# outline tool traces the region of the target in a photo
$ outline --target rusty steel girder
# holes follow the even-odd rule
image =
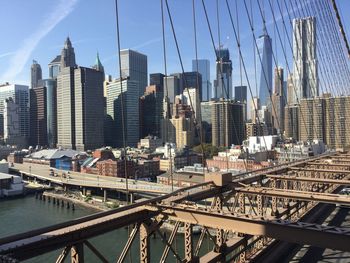
[[[263,236],[271,238],[299,244],[306,244],[314,246],[350,252],[350,230],[346,228],[340,228],[300,222],[294,222],[282,220],[277,220],[271,217],[262,218],[257,216],[253,217],[240,216],[229,213],[217,213],[212,211],[210,212],[198,209],[187,207],[185,208],[179,205],[171,207],[164,207],[163,213],[170,217],[169,218],[192,224],[196,224],[212,228],[222,228],[233,232],[237,231],[245,234],[257,236]]]
[[[284,189],[280,189],[264,187],[246,187],[244,188],[236,189],[237,192],[250,195],[262,195],[272,197],[282,198],[289,199],[293,199],[301,201],[309,201],[325,203],[336,204],[350,205],[350,198],[347,196],[335,194],[327,193],[309,192]]]

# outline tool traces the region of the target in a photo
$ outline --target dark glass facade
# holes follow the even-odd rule
[[[56,80],[52,79],[45,79],[44,81],[43,79],[43,84],[46,88],[46,111],[47,119],[46,117],[47,133],[47,139],[49,147],[53,148],[56,147],[57,141],[57,96],[56,94],[57,84]]]

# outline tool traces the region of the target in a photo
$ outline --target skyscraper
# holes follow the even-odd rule
[[[169,104],[170,103],[174,103],[175,101],[175,97],[180,94],[180,87],[179,81],[180,81],[177,76],[166,76],[164,79],[164,89],[165,87],[168,91]],[[166,90],[164,90],[164,94],[166,94]]]
[[[99,57],[99,53],[97,52],[95,63],[95,64],[92,68],[96,70],[104,73],[104,68],[101,62]]]
[[[111,120],[107,128],[110,129],[110,133],[113,137],[109,139],[109,143],[114,147],[123,147],[123,128],[122,109],[122,105],[121,101],[123,98],[123,105],[125,136],[125,142],[127,146],[136,146],[139,140],[139,93],[138,87],[139,83],[137,81],[129,80],[123,80],[122,82],[118,79],[107,84],[107,113]]]
[[[60,67],[61,69],[65,67],[75,67],[76,65],[75,54],[74,49],[70,40],[68,36],[61,52],[61,63]]]
[[[272,120],[272,125],[277,134],[283,134],[284,130],[284,116],[285,98],[284,75],[283,68],[279,67],[274,69],[274,91],[272,95],[272,103],[273,107],[271,108]]]
[[[192,71],[196,72],[197,70],[197,63],[198,65],[198,71],[201,75],[202,77],[201,96],[201,101],[208,101],[212,98],[212,94],[211,90],[212,88],[210,80],[210,61],[206,59],[199,59],[197,60],[192,60]]]
[[[310,98],[315,97],[319,95],[318,80],[317,60],[316,53],[316,17],[306,17],[308,18],[293,19],[293,55],[294,59],[293,64],[293,82],[296,92],[294,95],[294,103],[297,103],[297,98],[301,99],[304,98]]]
[[[75,79],[74,90],[75,116],[75,123],[76,149],[82,151],[95,149],[104,145],[104,103],[103,90],[104,72],[94,69],[83,67],[79,67],[74,70],[74,81]]]
[[[12,97],[8,97],[4,102],[4,139],[6,144],[15,145],[16,145],[20,148],[21,147],[26,147],[26,141],[24,137],[20,134],[19,108],[19,105],[15,103]]]
[[[0,85],[0,132],[3,136],[4,132],[4,101],[11,96],[14,101],[19,107],[18,111],[19,123],[20,135],[26,139],[30,138],[29,137],[29,87],[24,85],[10,84],[6,83],[5,85]]]
[[[155,85],[162,89],[164,92],[164,79],[165,75],[161,73],[153,73],[149,75],[150,79],[150,86]]]
[[[147,87],[146,86],[146,90],[144,94],[140,99],[140,127],[141,137],[143,138],[149,135],[154,135],[160,138],[161,134],[160,129],[161,131],[161,122],[163,111],[163,101],[164,95],[162,89],[156,85],[152,85]]]
[[[228,49],[226,49],[219,47],[216,51],[218,58],[216,62],[216,79],[214,82],[214,94],[213,98],[219,99],[220,98],[233,99],[232,82],[232,62],[230,59],[230,54]]]
[[[199,94],[199,98],[201,98],[202,77],[200,73],[194,72],[186,72],[182,73],[175,73],[170,75],[175,76],[178,78],[179,82],[179,92],[177,95],[183,94],[187,87],[188,88],[194,88],[198,90]]]
[[[259,92],[260,105],[265,106],[269,105],[270,99],[270,93],[272,93],[272,44],[270,36],[267,33],[266,28],[264,28],[264,32],[257,40],[258,51],[257,58],[257,77]]]
[[[46,100],[46,88],[43,86],[30,89],[30,145],[35,147],[36,145],[43,146],[48,146],[47,133],[47,116],[46,111],[47,107]]]
[[[190,109],[194,112],[194,116],[193,116],[199,124],[200,118],[201,120],[200,110],[201,112],[200,104],[199,93],[198,89],[194,88],[189,88],[188,90],[184,90],[183,93],[183,99],[184,99],[183,103],[187,105],[194,107]]]
[[[56,95],[57,89],[57,81],[54,79],[44,79],[41,84],[45,87],[46,93],[46,118],[47,124],[46,122],[47,140],[48,146],[51,148],[55,148],[57,143],[57,93]]]
[[[40,64],[35,60],[33,60],[33,64],[31,66],[31,88],[34,88],[39,86],[39,82],[42,78],[42,70]]]
[[[57,55],[48,65],[49,69],[49,78],[52,79],[56,79],[58,74],[59,74],[61,65],[61,55]]]
[[[244,116],[244,120],[246,123],[247,119],[247,86],[235,86],[235,100],[242,103],[243,104]]]
[[[233,144],[237,145],[241,145],[244,138],[244,129],[243,112],[243,108],[242,104],[229,101],[222,100],[212,103],[212,110],[211,114],[212,118],[212,145],[217,146],[222,146],[227,147]]]
[[[147,56],[138,52],[129,49],[125,49],[120,51],[121,58],[121,62],[122,78],[127,78],[130,80],[138,82],[137,86],[138,94],[138,98],[143,95],[148,82],[147,61]]]
[[[66,67],[61,70],[57,80],[57,129],[58,145],[67,148],[82,150],[91,150],[103,146],[104,142],[103,121],[104,112],[103,85],[104,76],[103,72],[94,69],[82,67],[73,68],[71,67]]]
[[[74,92],[74,67],[63,67],[57,77],[57,145],[64,148],[75,149],[75,115]]]

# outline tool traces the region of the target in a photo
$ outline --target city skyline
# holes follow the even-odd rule
[[[94,64],[97,51],[100,55],[101,61],[105,68],[105,72],[116,78],[119,77],[117,63],[117,53],[114,23],[114,1],[107,1],[102,5],[98,2],[85,2],[77,0],[71,1],[68,5],[61,1],[54,5],[49,5],[43,1],[37,0],[39,8],[34,8],[18,1],[6,1],[4,10],[15,10],[19,13],[15,19],[0,11],[5,22],[0,28],[5,35],[10,35],[10,25],[16,26],[16,30],[7,41],[3,43],[0,52],[0,82],[16,83],[30,85],[30,64],[33,59],[37,60],[43,71],[43,78],[47,78],[49,74],[47,65],[59,54],[62,47],[62,39],[70,36],[72,43],[78,51],[76,60],[77,64],[89,67]],[[148,73],[164,72],[162,57],[161,30],[160,25],[160,9],[158,1],[149,1],[144,8],[133,8],[135,15],[132,19],[126,16],[133,6],[144,6],[140,0],[121,2],[121,40],[122,48],[131,48],[148,56]],[[190,3],[181,2],[176,5],[168,2],[173,12],[175,28],[179,37],[189,39],[187,43],[183,41],[179,43],[184,62],[185,71],[191,71],[192,61],[195,57],[193,45],[193,33],[191,27],[185,25],[193,23],[189,20],[183,19],[180,10],[192,11]],[[230,50],[233,67],[232,86],[239,85],[239,63],[237,50],[232,29],[228,24],[221,23],[221,43]],[[210,80],[212,84],[215,77],[215,54],[211,45],[207,27],[198,27],[197,33],[200,45],[198,47],[198,58],[210,60]],[[180,72],[180,68],[168,22],[166,20],[166,36],[168,56],[168,74]],[[243,54],[247,61],[252,61],[253,57],[247,46],[251,47],[251,32],[245,30],[241,35]],[[89,10],[95,10],[97,21],[90,22],[83,18],[78,24],[78,15]],[[215,4],[208,1],[207,5],[214,33],[216,37],[214,22],[215,18]],[[277,37],[274,32],[270,13],[266,25],[274,44]],[[205,22],[199,1],[196,6],[198,23]],[[228,19],[227,12],[222,1],[219,9],[222,22]],[[259,36],[263,30],[263,23],[257,19],[255,32]],[[254,63],[248,63],[248,76],[254,79]],[[343,1],[338,1],[340,9],[345,10],[349,9]],[[346,28],[348,13],[344,10],[343,15]],[[242,16],[240,28],[245,29],[242,25],[246,22],[247,18]],[[141,23],[146,26],[142,31],[136,26]],[[154,16],[146,16],[147,11],[152,11]],[[240,1],[237,7],[244,9],[242,1]],[[279,65],[285,68],[282,58]],[[259,17],[258,12],[254,10],[254,16]],[[31,22],[27,24],[29,14],[30,12]],[[242,85],[247,85],[244,77]],[[220,42],[215,39],[216,45]],[[93,30],[85,30],[86,27]]]

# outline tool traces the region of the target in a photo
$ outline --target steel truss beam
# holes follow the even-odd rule
[[[324,165],[330,167],[328,166],[341,167],[345,167],[350,168],[350,162],[349,164],[339,163],[322,162],[309,162],[305,164],[308,165],[319,165],[323,166]]]
[[[264,219],[260,217],[254,217],[248,218],[244,215],[240,217],[229,214],[219,214],[213,211],[209,212],[191,208],[183,208],[179,206],[169,207],[162,212],[174,220],[200,225],[212,228],[223,228],[230,231],[243,233],[248,235],[263,236],[298,244],[306,244],[314,246],[350,252],[350,248],[349,244],[350,240],[350,230],[340,228],[307,223],[286,221],[284,220]]]
[[[329,173],[348,174],[350,174],[350,170],[338,170],[322,169],[307,168],[299,167],[290,167],[287,169],[292,170],[299,171],[312,172]]]
[[[132,244],[135,238],[140,226],[141,225],[137,223],[134,227],[128,239],[126,244],[125,245],[123,250],[120,255],[118,260],[117,263],[121,263],[124,262],[126,256],[129,251]]]
[[[179,225],[180,227],[180,223],[178,220],[175,224],[168,241],[167,242],[162,255],[160,261],[161,263],[165,263],[170,250],[172,244],[175,238],[178,231]]]
[[[247,188],[235,189],[240,193],[251,195],[260,195],[280,198],[284,198],[302,201],[311,201],[325,203],[350,205],[350,198],[347,196],[335,194],[327,193],[310,192],[293,190],[283,189],[270,188],[266,187],[245,187]]]
[[[100,260],[100,261],[104,263],[108,263],[108,260],[102,255],[103,254],[99,252],[88,240],[85,240],[84,243]]]
[[[68,247],[65,247],[59,256],[56,261],[56,263],[63,263],[65,260],[71,249],[71,246],[66,246]],[[1,261],[1,257],[0,259]]]
[[[227,255],[237,249],[241,248],[243,246],[244,248],[247,244],[247,239],[243,237],[236,237],[231,239],[230,239],[226,242],[226,246],[219,252],[211,251],[206,254],[200,258],[199,262],[214,263],[220,262]]]
[[[333,184],[346,185],[350,185],[350,180],[346,180],[340,179],[339,180],[335,179],[331,179],[315,178],[306,177],[289,175],[266,175],[267,178],[269,178],[277,180],[298,181],[303,182],[320,183],[325,184]]]
[[[56,230],[21,240],[5,244],[0,247],[0,253],[8,254],[9,253],[13,254],[16,259],[23,260],[28,259],[53,250],[67,246],[70,246],[88,239],[95,236],[135,223],[144,221],[157,215],[158,212],[147,211],[140,207],[131,209],[127,211],[117,212],[113,215],[109,215],[101,218],[92,220],[72,226]]]

